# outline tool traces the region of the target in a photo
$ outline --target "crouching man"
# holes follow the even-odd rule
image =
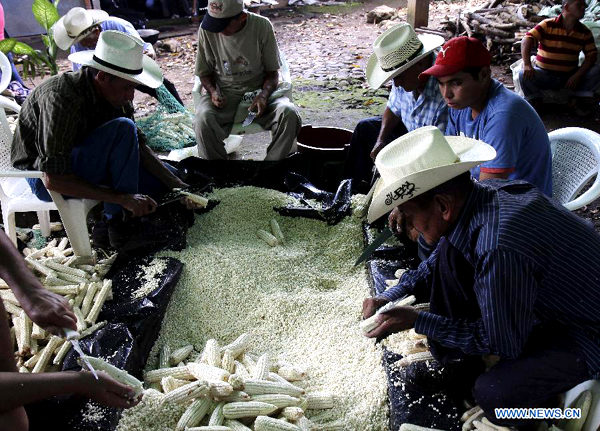
[[[468,170],[495,157],[494,148],[480,141],[460,136],[446,138],[435,127],[424,127],[399,138],[380,152],[375,163],[382,176],[376,185],[368,217],[370,223],[396,206],[404,217],[408,228],[413,228],[431,244],[437,244],[436,250],[416,270],[405,273],[398,284],[376,297],[364,299],[363,314],[366,319],[387,302],[412,294],[430,301],[430,312],[417,311],[412,307],[402,307],[382,314],[377,318],[380,325],[366,336],[379,337],[411,328],[428,337],[431,353],[440,363],[451,366],[464,361],[477,362],[484,355],[495,355],[500,358],[496,365],[471,380],[475,384],[467,388],[490,421],[500,425],[522,426],[527,420],[499,420],[494,413],[496,408],[522,408],[557,407],[557,395],[588,379],[600,377],[600,270],[594,259],[600,251],[600,236],[581,219],[555,204],[533,185],[524,182],[494,179],[474,183]]]

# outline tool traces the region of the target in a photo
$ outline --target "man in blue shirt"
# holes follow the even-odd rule
[[[414,228],[431,244],[437,244],[435,251],[416,270],[406,272],[398,284],[374,298],[364,299],[363,314],[366,319],[387,302],[413,294],[421,301],[430,301],[430,310],[426,312],[410,307],[401,307],[378,315],[379,326],[366,336],[379,337],[414,327],[417,333],[427,335],[432,356],[447,367],[464,361],[478,360],[485,355],[499,356],[499,362],[476,379],[472,394],[491,422],[512,426],[527,424],[526,420],[498,420],[495,408],[524,408],[557,407],[556,396],[586,380],[600,378],[600,268],[595,260],[600,253],[600,236],[584,221],[553,202],[538,189],[523,181],[491,180],[473,183],[468,170],[480,163],[487,164],[494,156],[485,155],[486,145],[464,137],[433,137],[423,128],[399,138],[385,149],[375,163],[383,176],[376,185],[368,219],[370,223],[396,205],[410,228]]]
[[[533,108],[523,99],[507,89],[499,82],[491,78],[491,55],[478,39],[465,37],[459,37],[450,40],[444,45],[433,66],[422,73],[420,79],[437,78],[440,90],[449,108],[449,120],[445,135],[457,136],[461,135],[481,140],[491,145],[498,152],[495,159],[471,171],[473,175],[478,181],[491,178],[518,179],[527,181],[538,187],[546,196],[552,196],[551,167],[551,154],[549,140],[543,123]]]
[[[374,54],[370,57],[367,68],[367,81],[373,89],[379,88],[389,80],[393,78],[393,84],[387,105],[382,116],[372,117],[361,120],[355,128],[347,157],[344,176],[353,179],[353,190],[364,194],[368,191],[373,175],[373,161],[379,151],[396,138],[410,131],[426,125],[434,125],[444,132],[447,122],[448,109],[440,93],[435,79],[418,81],[419,74],[432,65],[435,60],[434,50],[443,44],[443,38],[431,35],[417,35],[409,24],[400,24],[384,32],[374,43]]]

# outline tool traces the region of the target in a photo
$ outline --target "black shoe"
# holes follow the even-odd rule
[[[106,217],[103,215],[101,219],[95,223],[92,229],[92,235],[93,246],[105,249],[110,248],[109,230]]]
[[[131,221],[124,221],[122,216],[119,214],[117,214],[108,221],[108,234],[110,245],[114,248],[118,250],[124,246],[132,237],[135,232],[134,225]]]

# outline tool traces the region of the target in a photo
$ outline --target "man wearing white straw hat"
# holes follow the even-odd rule
[[[408,132],[427,125],[434,125],[444,131],[446,127],[448,110],[434,78],[423,82],[418,80],[419,74],[432,65],[436,57],[435,50],[444,43],[443,37],[427,34],[417,35],[409,24],[403,23],[389,29],[379,36],[373,44],[374,52],[369,59],[366,73],[368,84],[376,90],[392,78],[393,83],[388,102],[382,116],[367,118],[360,121],[354,130],[346,162],[344,176],[353,179],[353,189],[364,194],[369,189],[373,176],[373,161],[378,152],[394,139]]]
[[[49,78],[34,90],[23,105],[12,143],[11,160],[15,168],[40,170],[44,173],[42,179],[28,179],[32,191],[42,201],[50,201],[49,189],[68,196],[105,201],[105,213],[108,220],[108,233],[112,245],[117,248],[125,242],[127,231],[123,227],[123,209],[131,212],[134,217],[145,215],[156,210],[155,198],[175,188],[187,186],[167,168],[145,144],[145,137],[134,124],[132,100],[136,86],[142,84],[155,88],[162,83],[162,73],[154,61],[142,53],[142,42],[134,37],[117,31],[106,31],[101,33],[96,49],[71,54],[68,59],[86,66],[77,72],[69,72]]]
[[[418,311],[412,307],[400,307],[380,314],[377,318],[378,325],[367,337],[381,337],[410,328],[428,337],[431,354],[445,367],[453,368],[463,361],[471,362],[473,373],[484,368],[476,365],[484,355],[496,355],[500,360],[483,374],[456,383],[455,389],[464,384],[463,392],[470,391],[488,419],[498,425],[525,426],[529,420],[499,419],[495,408],[532,408],[557,407],[557,395],[586,380],[600,378],[600,268],[595,260],[600,253],[600,236],[581,219],[553,202],[534,186],[523,181],[492,180],[473,182],[468,171],[478,165],[494,159],[496,152],[491,146],[475,139],[458,136],[445,137],[435,127],[424,127],[397,139],[380,152],[375,163],[382,176],[375,185],[368,219],[370,223],[395,207],[402,213],[409,227],[413,227],[431,244],[437,244],[435,252],[415,270],[406,272],[397,286],[363,302],[363,314],[366,319],[384,304],[411,294],[417,296],[417,302],[430,302],[429,311]]]
[[[140,35],[130,22],[118,17],[109,16],[104,10],[89,10],[79,7],[75,7],[70,10],[53,25],[52,30],[54,39],[58,47],[63,50],[70,50],[71,54],[87,50],[93,50],[96,46],[100,33],[107,30],[119,31],[141,39]],[[182,106],[183,102],[175,88],[174,84],[163,77],[163,83],[165,87]],[[135,89],[157,98],[156,89],[141,84]],[[151,43],[143,42],[143,53],[154,59],[156,54]],[[79,70],[81,65],[73,61],[72,66],[73,71]]]

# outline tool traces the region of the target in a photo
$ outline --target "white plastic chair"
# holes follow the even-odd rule
[[[578,209],[590,203],[600,197],[600,145],[600,134],[587,129],[574,127],[568,127],[549,132],[552,156],[553,199],[571,211]],[[579,196],[580,191],[595,177],[592,186]]]
[[[20,112],[20,106],[3,96],[0,96],[0,198],[5,232],[16,246],[16,234],[15,213],[20,212],[27,212],[36,211],[43,236],[48,237],[50,233],[50,223],[49,210],[58,210],[75,255],[85,258],[91,258],[92,253],[86,221],[87,214],[99,201],[84,199],[65,199],[58,193],[50,191],[54,202],[45,202],[38,199],[32,192],[25,178],[42,178],[42,171],[24,171],[13,168],[10,161],[12,134],[7,119],[5,109],[11,110],[16,113]],[[0,51],[0,67],[5,71],[2,57],[6,58]]]
[[[257,123],[253,123],[243,128],[241,123],[235,123],[233,126],[229,137],[225,139],[226,149],[228,154],[234,151],[239,145],[242,139],[237,137],[240,135],[258,133],[266,131]],[[288,64],[284,54],[280,50],[279,53],[281,65],[279,73],[280,82],[288,82],[291,86],[291,76]],[[194,82],[194,86],[192,90],[193,102],[195,112],[199,104],[203,88],[199,77],[195,75]],[[292,91],[290,88],[286,95],[292,102]]]

